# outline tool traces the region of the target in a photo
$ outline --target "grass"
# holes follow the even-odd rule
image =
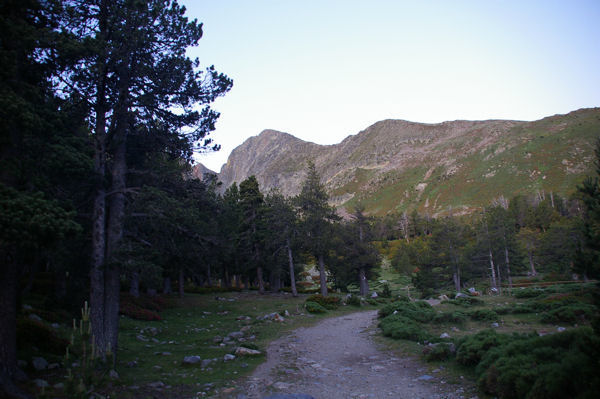
[[[216,300],[214,295],[188,295],[172,309],[161,312],[162,321],[138,321],[123,317],[120,326],[120,346],[118,354],[118,369],[121,385],[142,387],[157,381],[191,392],[203,391],[210,394],[223,388],[234,386],[236,380],[250,374],[264,359],[264,355],[253,357],[240,357],[228,362],[223,361],[224,356],[233,352],[237,346],[248,345],[263,352],[271,341],[296,328],[315,324],[324,318],[357,311],[357,307],[343,306],[323,314],[310,314],[302,308],[308,295],[304,295],[294,298],[290,295],[276,294],[261,295],[252,292],[218,294],[226,300]],[[246,328],[244,337],[247,341],[223,346],[213,341],[216,336],[223,337]],[[203,359],[216,359],[204,368],[200,365],[182,366],[183,357],[197,354]],[[286,310],[289,314],[283,322],[256,319],[274,312],[284,314]],[[137,335],[151,327],[157,328],[157,335],[143,334],[148,342],[139,340]],[[249,316],[250,320],[238,320],[238,316]],[[132,362],[138,363],[135,367],[126,367]],[[127,397],[126,389],[120,396]],[[362,308],[374,309],[370,305]]]

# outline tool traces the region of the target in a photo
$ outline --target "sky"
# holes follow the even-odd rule
[[[222,114],[211,137],[223,147],[218,153],[196,155],[196,160],[218,173],[235,147],[266,129],[275,129],[318,144],[335,144],[383,119],[402,119],[415,122],[432,123],[461,119],[472,120],[500,119],[537,120],[547,116],[600,105],[600,0],[489,1],[311,0],[179,0],[187,9],[187,16],[202,22],[204,35],[198,46],[189,50],[189,56],[198,58],[203,66],[213,66],[234,80],[233,89],[211,106]]]

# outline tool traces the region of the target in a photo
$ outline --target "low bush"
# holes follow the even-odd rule
[[[476,297],[458,297],[458,298],[446,301],[443,302],[448,303],[458,306],[464,307],[479,306],[484,304],[484,301]]]
[[[421,301],[414,302],[394,302],[385,306],[379,310],[379,317],[383,318],[393,314],[396,315],[400,315],[418,322],[425,323],[432,321],[436,314],[432,307],[427,302]]]
[[[442,361],[447,360],[453,356],[453,345],[446,343],[438,343],[436,344],[431,344],[427,346],[423,349],[423,354],[426,361]]]
[[[399,314],[391,314],[380,321],[379,326],[382,330],[383,335],[396,339],[402,339],[420,342],[431,339],[431,336],[414,320]]]
[[[348,296],[346,300],[346,304],[349,305],[359,307],[361,306],[361,298],[358,296],[353,294],[349,296]]]
[[[548,311],[542,314],[541,321],[544,323],[568,323],[573,324],[584,321],[589,321],[592,319],[594,312],[594,307],[591,305],[583,303],[576,303],[562,306]]]
[[[513,290],[513,293],[512,293],[515,298],[533,298],[546,294],[546,291],[542,289],[528,288],[524,288],[522,289],[517,289]]]
[[[306,310],[311,313],[326,313],[328,309],[326,309],[318,303],[317,302],[307,301],[305,305]]]
[[[433,322],[438,324],[445,323],[464,324],[468,319],[465,313],[458,311],[453,312],[445,312],[436,314],[434,318],[433,317]]]
[[[143,308],[138,306],[134,303],[130,302],[125,302],[120,304],[119,313],[133,319],[149,321],[157,321],[162,320],[159,314],[155,311]]]
[[[479,387],[485,392],[500,398],[524,398],[537,399],[560,398],[595,398],[600,389],[600,376],[598,372],[598,359],[600,355],[600,337],[594,334],[591,328],[580,328],[566,332],[539,337],[534,336],[513,340],[486,353],[477,369]]]
[[[368,300],[367,298],[367,303],[374,306],[378,306],[380,303],[377,299],[369,298]]]
[[[340,304],[340,298],[336,296],[323,296],[319,294],[315,294],[308,297],[306,301],[315,302],[319,304],[323,307],[329,310],[333,310],[337,308]]]
[[[499,320],[499,316],[494,310],[484,309],[479,309],[468,312],[467,316],[468,315],[472,320],[479,321],[497,321]]]
[[[467,336],[460,339],[457,344],[456,359],[458,363],[468,366],[474,366],[478,364],[489,349],[505,344],[512,338],[505,334],[498,334],[495,330],[487,329],[472,335]]]
[[[411,302],[411,299],[407,296],[403,295],[399,295],[393,299],[395,300],[393,301],[406,302]]]
[[[383,284],[382,291],[378,294],[382,297],[386,298],[390,298],[392,295],[390,287],[388,283],[384,283],[386,284]]]
[[[57,335],[56,331],[51,327],[42,322],[37,321],[26,318],[19,318],[17,321],[16,331],[17,335],[17,347],[21,350],[36,347],[42,351],[58,355],[64,355],[66,349],[69,344],[69,341]]]

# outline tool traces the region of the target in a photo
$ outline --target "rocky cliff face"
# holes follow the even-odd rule
[[[264,193],[276,187],[286,196],[296,195],[305,176],[306,160],[313,160],[327,187],[334,205],[350,207],[360,200],[371,213],[380,214],[416,208],[434,214],[443,212],[451,207],[457,212],[467,212],[490,202],[493,198],[541,190],[568,194],[593,166],[593,144],[600,131],[600,108],[581,110],[532,122],[495,120],[481,121],[455,121],[436,124],[423,124],[397,120],[383,120],[335,145],[325,146],[303,141],[288,134],[269,130],[249,139],[233,151],[218,177],[226,187],[235,182],[239,183],[252,174],[256,176]]]

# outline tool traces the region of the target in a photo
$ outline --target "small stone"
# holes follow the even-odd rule
[[[272,385],[275,389],[282,390],[286,390],[290,388],[291,384],[282,382],[277,382]]]
[[[48,363],[44,358],[40,357],[34,357],[32,360],[33,367],[38,371],[44,370],[48,367]]]
[[[235,388],[231,387],[229,388],[224,388],[221,392],[221,393],[228,394],[233,393],[235,390]]]
[[[243,347],[237,347],[235,351],[235,355],[240,356],[254,356],[259,355],[262,353],[260,351]]]
[[[433,379],[435,378],[429,375],[423,375],[417,378],[417,379],[421,381],[428,381]]]
[[[201,357],[196,355],[191,355],[193,356],[185,356],[183,360],[183,364],[194,364],[198,363],[202,361]]]
[[[201,363],[201,367],[204,368],[208,366],[212,363],[212,359],[203,359]]]
[[[385,367],[378,365],[373,365],[375,366],[371,366],[371,370],[377,372],[385,370]]]
[[[33,309],[32,306],[31,306],[27,304],[23,304],[22,306],[24,310],[31,310]]]
[[[491,327],[496,328],[500,327],[498,326],[500,325],[496,322],[495,322],[491,324]]]
[[[443,332],[440,336],[440,338],[444,339],[445,338],[450,338],[450,335],[449,334],[444,332],[444,334]]]
[[[231,354],[227,354],[225,355],[224,356],[224,361],[230,361],[235,359],[237,357]]]
[[[31,320],[35,321],[40,322],[42,321],[41,317],[37,316],[39,315],[33,314],[31,314],[27,317]]]
[[[153,369],[158,371],[162,370],[162,367],[158,365],[154,365],[153,368]]]
[[[109,371],[109,378],[113,380],[117,380],[119,379],[119,375],[114,369]]]
[[[137,367],[138,363],[138,362],[134,360],[135,361],[131,361],[126,364],[129,368]]]
[[[46,381],[42,379],[35,379],[34,382],[35,385],[40,388],[44,388],[49,387],[49,383]]]
[[[557,331],[559,332],[563,332],[567,330],[566,329],[565,327],[557,327]]]
[[[65,385],[65,384],[61,382],[61,383],[54,384],[53,387],[55,389],[60,390],[64,389]]]
[[[52,322],[51,327],[55,329],[59,329],[60,327],[61,326],[57,323],[53,323]]]
[[[240,331],[235,331],[237,332],[232,332],[228,334],[228,337],[232,339],[240,338],[244,336],[244,333]]]
[[[49,364],[47,368],[50,370],[56,369],[60,367],[61,366],[57,363],[53,363]]]
[[[136,336],[136,339],[143,342],[147,342],[150,340],[141,334],[140,334]]]
[[[148,386],[155,389],[160,389],[165,387],[165,384],[163,382],[159,381],[156,382],[150,383],[149,382]]]

